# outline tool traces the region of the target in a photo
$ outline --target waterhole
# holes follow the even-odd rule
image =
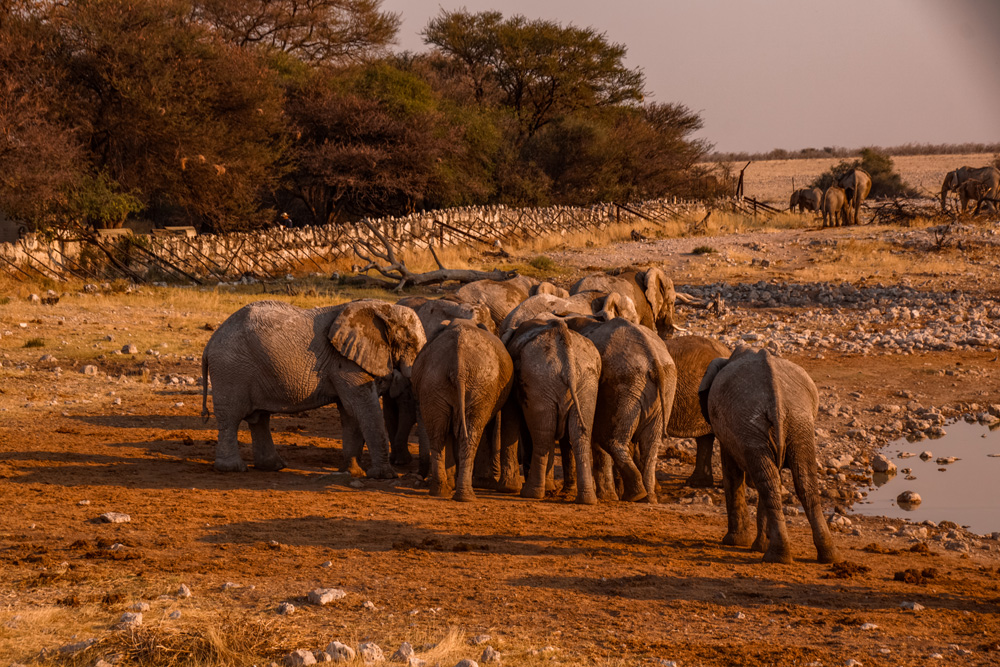
[[[940,438],[910,442],[902,438],[892,442],[880,451],[898,467],[892,476],[874,473],[875,486],[869,489],[867,498],[855,504],[852,510],[858,514],[906,519],[915,522],[949,520],[982,535],[1000,531],[1000,494],[996,485],[1000,476],[1000,430],[992,431],[984,425],[956,422],[945,426],[946,434]],[[922,501],[919,505],[901,507],[896,499],[903,491],[913,491],[921,495]],[[920,456],[925,450],[932,455],[925,459]],[[900,459],[900,453],[910,453],[914,455]]]

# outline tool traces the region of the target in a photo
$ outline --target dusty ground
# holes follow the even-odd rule
[[[140,293],[65,294],[55,306],[27,304],[28,287],[16,286],[0,313],[0,497],[6,510],[0,517],[0,663],[69,661],[86,666],[118,652],[127,664],[218,664],[266,664],[297,648],[321,649],[332,641],[376,641],[389,655],[404,640],[444,667],[483,653],[465,640],[485,633],[508,665],[652,665],[675,661],[680,665],[842,665],[996,664],[1000,657],[1000,554],[987,542],[964,554],[890,535],[900,521],[854,517],[854,532],[835,533],[846,577],[817,562],[804,518],[789,518],[796,563],[765,566],[757,553],[719,544],[726,527],[720,491],[695,492],[682,484],[690,469],[678,460],[663,461],[661,505],[613,503],[581,508],[556,498],[537,503],[484,491],[474,505],[430,498],[412,472],[395,482],[353,481],[338,473],[339,433],[334,409],[272,419],[275,440],[290,468],[276,473],[219,474],[212,471],[213,424],[200,421],[200,387],[183,383],[200,375],[199,354],[213,326],[257,293],[143,287]],[[795,357],[825,390],[862,393],[854,402],[859,412],[891,400],[899,390],[917,390],[925,403],[1000,402],[1000,374],[993,350],[865,358],[840,355]],[[712,238],[721,251],[765,242],[782,261],[766,269],[690,255],[689,239],[549,253],[561,268],[555,279],[567,283],[588,267],[662,261],[681,284],[791,276],[789,267],[824,266],[823,253],[807,243],[818,232],[783,230],[752,241],[740,236]],[[965,264],[958,253],[945,259],[948,270],[925,272],[926,289],[955,285],[993,299],[1000,291],[992,265]],[[924,365],[960,362],[983,369],[976,384],[957,386],[927,376]],[[122,613],[141,600],[150,604],[141,633],[110,632]],[[306,604],[305,594],[316,587],[341,587],[348,596],[324,608]],[[334,293],[289,297],[283,284],[263,288],[305,306],[351,296]],[[893,581],[897,571],[933,569],[935,576],[923,585]],[[71,659],[58,654],[57,647],[90,638],[101,641]],[[745,317],[802,318],[806,309],[756,310]],[[98,524],[93,519],[106,511],[129,513],[130,523]],[[864,241],[878,230],[859,228],[834,233]],[[140,348],[137,356],[112,353],[132,341]],[[823,414],[818,425],[829,430],[843,424]],[[286,600],[298,608],[292,616],[275,613]],[[181,583],[191,587],[190,599],[175,595]],[[902,602],[918,602],[923,611],[903,610]],[[23,347],[33,338],[44,338],[44,347]],[[88,363],[98,367],[97,376],[80,372]],[[715,322],[691,322],[711,332]],[[846,502],[833,496],[827,510]]]

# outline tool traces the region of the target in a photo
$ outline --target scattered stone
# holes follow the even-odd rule
[[[182,612],[179,610],[175,610],[168,615],[168,618],[175,620],[180,619],[182,616]]]
[[[143,622],[143,614],[138,612],[124,612],[119,621],[113,628],[117,630],[121,630],[133,628],[141,626]]]
[[[90,505],[90,501],[85,499],[83,500],[78,501],[77,505],[79,506],[83,506]]]
[[[222,591],[229,591],[227,590],[242,588],[242,585],[232,582],[225,582],[222,586]]]
[[[476,646],[484,644],[491,640],[491,636],[487,634],[481,634],[470,638],[467,642],[471,645]]]
[[[365,663],[376,663],[383,662],[385,659],[382,649],[378,645],[373,642],[364,642],[359,645],[358,650],[359,655]]]
[[[920,455],[921,460],[930,460],[933,456],[932,452],[928,450],[924,450]]]
[[[300,667],[306,665],[313,665],[317,662],[312,652],[305,649],[298,649],[284,657],[284,664],[289,667]]]
[[[849,518],[838,513],[834,513],[830,518],[827,524],[832,528],[840,530],[845,530],[853,524]]]
[[[292,603],[286,602],[282,602],[277,609],[277,613],[283,615],[290,615],[294,613],[296,609]]]
[[[407,642],[403,642],[399,648],[391,656],[390,660],[396,662],[405,662],[412,656],[416,654],[411,644]]]
[[[313,653],[317,663],[333,662],[333,660],[331,655],[325,651],[317,651]]]
[[[81,368],[81,373],[86,375],[95,376],[97,375],[99,371],[97,366],[93,365],[86,365]]]
[[[49,354],[45,354],[38,360],[41,362],[56,362],[57,358],[53,355]]]
[[[137,602],[130,606],[133,611],[140,612],[146,612],[150,610],[150,605],[145,602]]]
[[[900,604],[900,608],[905,609],[903,610],[921,611],[925,609],[925,607],[918,603],[909,601],[905,601]]]
[[[355,651],[353,648],[338,641],[332,641],[327,647],[326,651],[331,657],[333,662],[350,662],[354,660],[356,655]]]
[[[485,663],[501,663],[501,654],[491,646],[486,646],[480,658],[480,662]]]
[[[61,654],[69,656],[73,655],[88,648],[99,640],[94,638],[90,638],[82,641],[62,646],[58,650]]]
[[[863,667],[863,663],[854,659],[849,659],[844,662],[844,667]]]
[[[376,607],[373,602],[369,601],[371,600],[367,600],[362,603],[362,607],[366,610],[371,611],[376,611]]]
[[[27,300],[31,303],[35,304],[36,303],[40,303],[41,301],[41,297],[37,294],[34,293],[30,294]]]
[[[890,460],[882,454],[877,454],[872,461],[872,468],[874,471],[879,473],[894,474],[897,469],[896,465]]]
[[[307,597],[310,603],[321,606],[342,598],[346,597],[346,592],[341,589],[328,589],[318,588],[309,592]]]
[[[121,349],[122,354],[128,354],[133,355],[138,354],[139,351],[137,346],[133,344],[126,344]]]
[[[921,496],[916,492],[907,490],[898,495],[896,500],[898,505],[904,509],[908,506],[912,506],[919,505],[922,501]]]
[[[953,463],[958,460],[958,457],[951,456],[953,457],[940,457],[935,460],[936,464],[941,465],[947,465]]]
[[[471,659],[463,659],[457,663],[454,667],[479,667],[477,662]]]
[[[97,518],[99,522],[106,523],[114,523],[114,524],[130,522],[130,517],[128,514],[116,512],[108,512],[103,514],[102,514]]]
[[[657,664],[661,667],[679,667],[679,663],[672,660],[660,659]]]
[[[736,612],[732,617],[733,619],[738,620],[744,620],[747,618],[746,617],[745,613],[741,612]]]
[[[181,584],[176,594],[178,598],[189,598],[192,594],[190,588],[185,584]]]
[[[879,626],[873,623],[868,622],[861,625],[859,630],[867,631],[877,630]]]
[[[332,561],[328,560],[322,563],[321,563],[320,567],[327,568],[329,568],[333,566],[333,565]]]

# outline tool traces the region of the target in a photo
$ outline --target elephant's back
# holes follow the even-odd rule
[[[696,437],[710,433],[712,428],[705,420],[701,412],[698,391],[702,379],[709,364],[716,358],[729,356],[731,352],[727,347],[715,340],[700,336],[683,336],[669,339],[664,341],[677,369],[677,380],[675,396],[668,427],[668,434],[673,437]]]

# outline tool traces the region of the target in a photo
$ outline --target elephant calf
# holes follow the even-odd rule
[[[699,389],[699,397],[705,419],[710,423],[720,444],[729,529],[722,543],[741,546],[750,546],[750,529],[745,497],[745,479],[748,474],[758,492],[757,535],[753,548],[764,552],[764,562],[790,563],[792,559],[782,509],[781,468],[790,467],[796,493],[810,523],[819,561],[825,563],[834,562],[837,556],[819,501],[814,424],[818,408],[818,391],[806,371],[797,365],[768,353],[740,345],[728,359],[716,359],[710,364]]]
[[[846,226],[850,224],[850,202],[848,201],[846,191],[842,188],[838,186],[831,186],[824,192],[821,204],[823,219],[823,227],[839,226],[842,224]]]
[[[454,500],[469,501],[476,499],[472,486],[473,464],[486,425],[495,416],[507,399],[512,386],[513,364],[505,347],[495,335],[470,320],[457,320],[444,328],[434,339],[427,343],[417,356],[412,369],[412,384],[417,401],[420,420],[429,441],[431,454],[430,487],[432,495],[444,496],[448,491],[451,476],[455,479]]]

